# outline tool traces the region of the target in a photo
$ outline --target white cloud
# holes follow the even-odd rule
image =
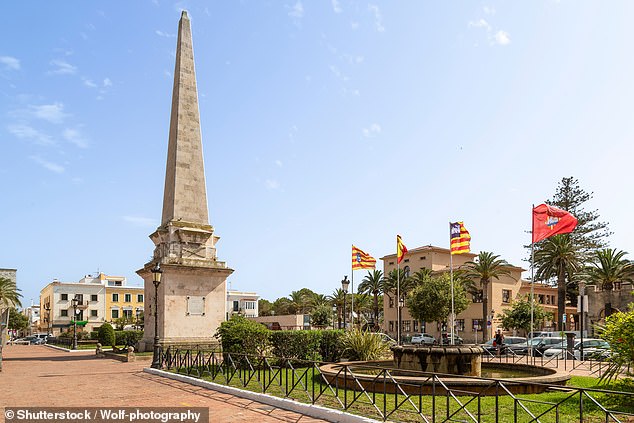
[[[176,34],[172,34],[164,32],[159,30],[155,30],[155,33],[160,36],[163,37],[171,38],[176,37]]]
[[[490,15],[494,15],[496,12],[495,8],[487,6],[484,6],[483,10],[485,14]]]
[[[363,128],[362,132],[363,132],[364,137],[369,138],[375,137],[377,135],[381,133],[381,127],[380,125],[376,123],[372,123],[369,128]]]
[[[0,56],[0,64],[4,65],[5,69],[12,70],[19,70],[21,66],[20,65],[20,61],[16,58],[9,56]]]
[[[157,222],[155,219],[151,218],[136,216],[122,216],[123,220],[127,222],[138,226],[147,227],[153,227],[157,226]]]
[[[54,143],[50,136],[24,123],[20,123],[16,124],[8,125],[7,129],[10,133],[19,138],[24,139],[30,139],[34,140],[37,144],[44,145],[50,145],[54,144]]]
[[[369,5],[368,8],[374,15],[375,17],[375,27],[378,32],[384,32],[385,28],[382,22],[382,15],[378,6],[376,5]]]
[[[56,124],[62,123],[65,118],[69,116],[68,114],[64,113],[63,109],[64,107],[62,103],[54,103],[54,104],[35,106],[31,105],[30,107],[32,115],[36,117],[50,122]]]
[[[495,34],[494,39],[497,44],[502,45],[507,45],[511,43],[510,37],[508,33],[502,30],[500,30]]]
[[[56,173],[62,173],[66,170],[65,169],[64,167],[58,164],[45,160],[38,156],[30,156],[29,158],[31,159],[46,169]]]
[[[49,63],[56,68],[48,72],[51,74],[63,75],[67,74],[71,75],[77,73],[77,67],[70,64],[62,60],[54,60]]]
[[[110,87],[112,86],[112,82],[109,78],[105,78],[103,81],[103,87]]]
[[[338,14],[342,12],[342,10],[340,4],[338,0],[332,0],[332,3],[333,11]]]
[[[280,185],[278,181],[273,179],[267,179],[265,182],[265,187],[269,190],[278,190],[280,187]]]
[[[85,138],[79,130],[71,128],[66,128],[62,134],[64,138],[69,142],[80,148],[87,148],[88,144]]]
[[[97,88],[97,84],[96,84],[91,80],[87,78],[82,78],[83,83],[88,87],[93,88]]]
[[[468,25],[469,27],[482,28],[486,29],[488,31],[492,30],[490,25],[487,21],[483,19],[480,19],[476,21],[470,21]]]
[[[293,19],[293,23],[298,26],[300,25],[300,20],[303,18],[304,14],[304,9],[302,4],[300,0],[298,0],[288,13],[288,16],[292,18]]]

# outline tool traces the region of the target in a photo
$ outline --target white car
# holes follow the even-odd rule
[[[610,344],[601,339],[589,338],[583,339],[583,360],[587,359],[601,352],[610,350]],[[567,342],[565,341],[544,351],[543,356],[546,358],[557,357],[561,359],[566,358],[573,358],[568,356],[567,347]],[[573,349],[573,357],[578,360],[581,359],[581,340],[576,340]]]
[[[431,335],[426,333],[420,333],[418,334],[414,334],[411,339],[411,343],[413,344],[428,345],[433,345],[437,343],[435,338]]]

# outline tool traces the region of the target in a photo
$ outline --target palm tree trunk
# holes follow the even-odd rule
[[[562,266],[559,271],[558,280],[558,306],[557,331],[565,331],[564,321],[566,296],[566,285],[565,270]]]
[[[378,326],[378,316],[379,312],[378,303],[378,292],[374,292],[374,326],[373,331],[374,329],[375,331]]]
[[[485,340],[488,338],[487,330],[488,326],[487,324],[488,320],[488,280],[484,279],[481,279],[482,295],[482,317],[483,315],[482,324],[482,339]]]

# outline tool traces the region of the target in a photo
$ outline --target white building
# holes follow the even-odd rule
[[[233,314],[240,314],[246,317],[258,317],[258,303],[259,295],[254,292],[244,292],[232,290],[227,290],[226,317],[227,321]]]

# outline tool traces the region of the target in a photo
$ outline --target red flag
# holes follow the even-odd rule
[[[450,223],[450,254],[455,254],[470,253],[470,242],[471,238],[469,233],[463,224],[463,222]]]
[[[568,212],[552,206],[542,204],[533,208],[533,225],[532,242],[535,243],[554,235],[568,233],[572,232],[577,225],[577,218]]]
[[[353,245],[352,248],[352,270],[363,269],[375,269],[376,263],[376,259],[371,256]]]

